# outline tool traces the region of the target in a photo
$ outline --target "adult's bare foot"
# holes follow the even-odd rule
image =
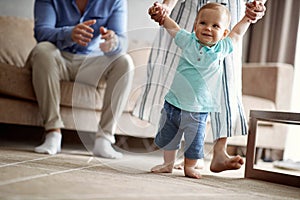
[[[216,173],[228,170],[235,170],[240,169],[243,164],[244,164],[244,160],[239,155],[232,157],[231,157],[226,153],[224,151],[216,153],[215,151],[211,162],[210,169],[211,171]]]

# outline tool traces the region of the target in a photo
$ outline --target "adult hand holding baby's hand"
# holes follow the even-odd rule
[[[157,2],[155,2],[152,7],[149,8],[148,11],[149,14],[154,21],[159,23],[159,25],[162,25],[164,22],[165,17],[169,14],[169,10],[170,11],[168,7],[163,4],[161,4]]]
[[[249,18],[251,23],[255,23],[265,15],[266,8],[264,4],[266,2],[263,0],[255,0],[255,1],[247,3],[246,4],[246,11],[245,13],[248,18]]]
[[[114,31],[105,29],[102,25],[102,27],[100,27],[101,40],[102,39],[105,41],[102,43],[100,43],[99,47],[102,51],[106,53],[111,51],[115,49],[117,46],[118,42],[118,38]]]

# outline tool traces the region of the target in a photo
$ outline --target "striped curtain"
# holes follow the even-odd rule
[[[249,35],[248,40],[244,41],[247,47],[244,52],[246,62],[277,62],[286,63],[294,65],[295,60],[296,42],[298,35],[299,18],[300,0],[288,0],[284,1],[280,0],[268,0],[266,4],[267,10],[264,18],[257,23],[251,26],[247,34]]]

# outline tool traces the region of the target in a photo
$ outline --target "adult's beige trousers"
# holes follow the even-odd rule
[[[60,113],[60,81],[63,80],[83,83],[97,87],[101,79],[106,81],[106,86],[98,132],[96,133],[96,137],[104,137],[112,143],[115,142],[114,134],[116,129],[117,122],[121,115],[125,107],[131,88],[133,78],[134,68],[133,62],[130,56],[126,54],[121,54],[113,56],[92,56],[73,54],[66,52],[60,51],[56,46],[49,42],[40,42],[32,51],[26,63],[32,67],[32,77],[33,85],[41,114],[44,121],[44,126],[46,130],[63,128],[64,126]]]

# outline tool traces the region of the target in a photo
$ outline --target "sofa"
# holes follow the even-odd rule
[[[36,42],[33,36],[33,20],[18,17],[0,16],[0,116],[0,123],[42,127],[43,122],[39,112],[31,80],[31,71],[29,67],[25,66],[25,61],[31,50],[35,46]],[[251,109],[282,110],[288,110],[290,105],[293,77],[293,68],[291,65],[279,63],[244,63],[242,80],[243,90],[243,102],[247,117]],[[65,81],[61,81],[61,113],[65,126],[65,130],[75,130],[85,132],[96,132],[98,123],[101,115],[101,105],[105,83],[97,88],[87,85]],[[146,67],[147,61],[150,51],[150,45],[144,42],[137,41],[133,38],[129,38],[129,52],[135,64],[135,72],[132,90],[128,103],[119,122],[116,134],[141,138],[153,138],[156,133],[156,126],[150,123],[138,119],[132,115],[132,111],[145,83],[147,71]],[[258,132],[263,132],[258,138],[257,144],[260,148],[283,149],[287,132],[286,127],[268,123],[259,123]],[[247,142],[247,137],[234,137],[229,139],[228,144],[238,146],[245,146]],[[206,142],[212,142],[211,135],[207,133]],[[91,102],[96,101],[96,106]],[[73,94],[76,88],[76,95]]]
[[[7,124],[13,124],[43,127],[43,122],[39,110],[32,84],[31,75],[31,69],[25,65],[26,60],[31,50],[36,44],[33,34],[33,20],[18,17],[6,16],[0,16],[0,97],[0,123]],[[101,115],[102,100],[104,91],[105,83],[97,88],[87,85],[66,81],[61,81],[61,114],[66,130],[75,130],[85,132],[96,132],[98,123]],[[133,88],[138,88],[137,84],[139,84],[138,77],[142,77],[145,71],[139,70],[148,56],[150,51],[150,46],[145,42],[140,42],[133,39],[130,42],[128,51],[134,61],[136,68],[135,78]],[[126,115],[133,109],[133,104],[129,102],[123,114]],[[135,95],[130,95],[131,102],[135,100],[131,97],[138,97],[135,91]],[[95,106],[93,102],[96,102]]]

